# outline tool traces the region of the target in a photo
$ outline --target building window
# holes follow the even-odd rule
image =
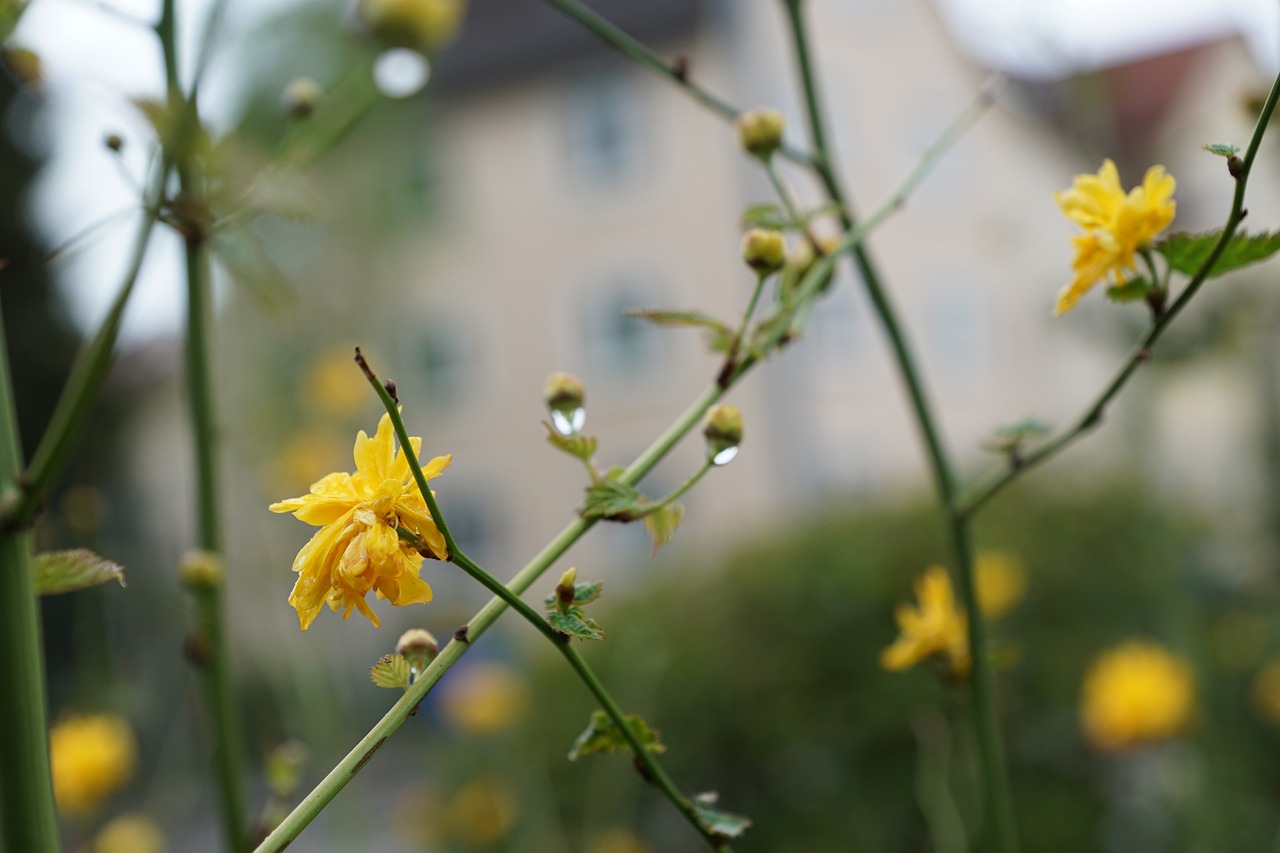
[[[584,301],[586,306],[584,321],[585,355],[588,366],[593,372],[613,378],[636,379],[652,373],[661,361],[663,351],[661,330],[648,321],[629,315],[627,311],[652,307],[657,303],[654,290],[633,280],[623,279],[615,282],[588,296]]]
[[[596,188],[624,183],[641,170],[644,124],[640,100],[628,84],[628,77],[620,70],[590,69],[579,74],[569,85],[566,102],[565,128],[569,172],[576,184]]]

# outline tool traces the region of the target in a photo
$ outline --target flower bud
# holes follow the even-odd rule
[[[744,150],[761,159],[767,159],[781,146],[784,126],[782,113],[770,108],[761,107],[739,114],[734,122],[739,143]]]
[[[372,35],[391,47],[407,48],[421,52],[431,52],[443,47],[455,38],[465,10],[465,0],[360,0],[356,14]]]
[[[396,653],[406,658],[415,673],[420,672],[438,655],[438,643],[432,634],[424,629],[410,629],[402,634],[397,643]]]
[[[576,596],[576,567],[571,567],[563,573],[555,591],[558,608],[563,612],[572,604]]]
[[[585,390],[581,381],[568,373],[556,372],[549,376],[544,387],[544,399],[548,408],[554,429],[562,435],[573,435],[581,431],[585,421],[585,411],[583,407],[585,398]]]
[[[281,106],[288,115],[294,118],[302,119],[311,115],[324,95],[324,91],[314,79],[304,76],[293,78],[284,88],[281,98]]]
[[[751,268],[762,274],[771,273],[781,268],[786,260],[786,244],[782,233],[774,230],[756,228],[748,231],[744,236],[742,246],[743,259]]]
[[[743,436],[743,422],[740,410],[736,406],[721,404],[711,408],[705,417],[703,434],[706,440],[709,459],[716,465],[726,464],[736,456]]]
[[[103,143],[106,148],[115,153],[121,152],[124,146],[124,140],[120,134],[113,132],[105,135],[103,139]]]
[[[193,590],[209,590],[216,589],[222,585],[224,572],[221,560],[216,553],[203,550],[189,550],[182,556],[179,568],[179,576],[183,584]]]

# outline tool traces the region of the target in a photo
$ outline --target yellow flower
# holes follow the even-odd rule
[[[476,735],[484,735],[497,732],[509,726],[524,712],[528,702],[527,688],[524,682],[511,668],[496,662],[483,662],[460,671],[446,683],[440,707],[442,715],[457,729]]]
[[[1124,284],[1135,271],[1135,254],[1145,248],[1174,218],[1176,205],[1172,198],[1176,183],[1160,164],[1147,169],[1142,185],[1124,193],[1115,164],[1108,158],[1096,174],[1077,175],[1070,189],[1055,194],[1055,200],[1066,216],[1081,226],[1086,232],[1072,238],[1076,253],[1073,264],[1074,276],[1073,281],[1060,291],[1054,313],[1058,316],[1070,310],[1084,293],[1109,274],[1116,285]]]
[[[477,778],[463,785],[450,799],[445,809],[445,832],[448,836],[469,846],[493,845],[504,838],[510,831],[519,816],[519,803],[515,793],[497,779]]]
[[[1026,585],[1025,573],[1019,561],[1005,553],[987,551],[977,554],[974,568],[976,593],[980,609],[986,617],[996,618],[1004,614],[1020,601],[1024,594]]]
[[[59,810],[67,815],[82,816],[91,814],[104,799],[127,782],[135,766],[136,748],[133,733],[127,721],[115,715],[67,716],[50,730],[50,759],[54,791]]]
[[[418,576],[423,557],[397,534],[398,525],[417,533],[439,559],[447,559],[446,545],[416,486],[402,448],[397,451],[390,417],[384,414],[373,439],[360,430],[354,446],[355,474],[331,473],[312,485],[310,494],[270,505],[272,512],[291,512],[301,521],[321,527],[297,555],[292,569],[300,574],[288,601],[298,612],[301,628],[306,631],[325,602],[335,611],[341,608],[345,620],[355,607],[377,627],[381,623],[364,599],[371,589],[397,606],[431,601],[431,588]],[[435,457],[422,469],[427,480],[436,477],[449,465],[452,456]],[[412,453],[419,454],[421,438],[411,437]]]
[[[318,357],[312,364],[302,385],[304,402],[321,413],[336,416],[346,416],[357,412],[370,401],[368,384],[353,366],[351,346],[341,346],[330,349]]]
[[[163,835],[155,824],[143,816],[132,814],[127,814],[115,818],[103,827],[93,841],[92,853],[163,853],[165,847]]]
[[[1188,663],[1156,644],[1140,641],[1129,641],[1099,656],[1086,674],[1081,695],[1081,722],[1086,739],[1099,749],[1114,751],[1147,741],[1166,739],[1178,735],[1190,725],[1194,711],[1194,687],[1191,669]]]
[[[915,583],[915,592],[920,604],[918,608],[905,604],[899,606],[894,614],[901,633],[893,644],[882,651],[879,662],[886,669],[896,671],[904,670],[934,655],[946,656],[952,675],[967,676],[971,662],[968,648],[967,619],[957,606],[948,574],[943,566],[933,565]]]

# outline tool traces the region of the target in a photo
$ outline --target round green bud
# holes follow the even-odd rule
[[[374,37],[391,47],[400,47],[427,53],[442,48],[456,37],[465,9],[465,0],[360,0],[357,13],[360,20]]]
[[[585,390],[581,381],[568,373],[556,372],[549,376],[544,386],[543,395],[551,417],[552,425],[556,432],[564,436],[575,435],[580,432],[585,422],[585,412],[584,408]]]
[[[744,150],[761,159],[768,159],[782,144],[784,121],[782,114],[775,109],[761,107],[739,114],[734,122],[739,143]]]
[[[721,404],[712,407],[708,412],[704,421],[703,433],[707,446],[709,459],[715,464],[720,465],[725,464],[733,459],[743,438],[743,420],[740,410],[733,405]]]
[[[416,662],[420,660],[428,662],[438,654],[439,647],[436,638],[429,632],[424,629],[410,629],[402,634],[396,645],[396,652],[409,660],[412,666],[419,668]]]
[[[179,576],[183,584],[193,590],[207,590],[216,589],[222,585],[224,577],[224,570],[220,557],[215,553],[203,550],[189,550],[182,556],[179,567]]]
[[[310,116],[318,105],[324,94],[322,87],[312,78],[304,76],[293,78],[285,87],[281,96],[281,106],[289,116],[300,119]]]
[[[786,242],[781,232],[773,230],[756,228],[748,231],[744,236],[742,246],[743,259],[751,268],[762,274],[772,273],[781,268],[786,260]]]

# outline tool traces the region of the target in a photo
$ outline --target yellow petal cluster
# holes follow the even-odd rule
[[[894,613],[900,632],[899,637],[881,653],[880,662],[885,669],[895,671],[904,670],[935,655],[944,657],[952,674],[959,677],[967,676],[971,662],[968,646],[967,617],[957,606],[948,573],[944,567],[934,564],[914,584],[919,606],[900,605]]]
[[[1005,614],[1019,602],[1025,593],[1026,585],[1025,571],[1017,559],[1005,553],[993,551],[984,551],[977,554],[974,566],[974,584],[979,607],[984,616],[994,619]]]
[[[52,727],[49,738],[52,781],[59,811],[69,816],[83,816],[91,814],[105,798],[123,786],[131,776],[136,762],[136,745],[132,730],[127,721],[116,715],[68,716]]]
[[[1069,311],[1094,284],[1110,275],[1115,285],[1124,284],[1135,271],[1135,254],[1149,245],[1153,239],[1171,223],[1175,214],[1176,205],[1172,198],[1177,182],[1158,164],[1148,169],[1141,185],[1125,193],[1120,183],[1118,171],[1112,160],[1106,159],[1097,173],[1076,175],[1071,189],[1055,193],[1055,200],[1066,216],[1084,229],[1084,233],[1072,238],[1075,251],[1073,280],[1060,291],[1054,312],[1057,316]]]
[[[292,513],[301,521],[321,527],[297,555],[292,569],[299,575],[288,601],[298,613],[301,629],[306,630],[326,602],[333,611],[342,610],[344,620],[356,608],[377,627],[381,622],[364,599],[370,590],[397,606],[431,601],[431,588],[418,576],[423,557],[396,534],[399,526],[415,532],[438,558],[447,559],[446,545],[415,483],[402,447],[397,451],[390,417],[384,414],[372,439],[360,430],[354,445],[355,474],[331,473],[312,485],[308,495],[271,504],[271,511]],[[434,457],[422,470],[428,480],[440,475],[451,461],[451,456]],[[421,438],[410,437],[411,451],[416,457],[421,447]]]
[[[1120,750],[1140,743],[1174,737],[1188,728],[1193,719],[1195,703],[1192,670],[1188,663],[1157,644],[1136,640],[1127,642],[1100,655],[1085,676],[1080,702],[1081,723],[1086,739],[1097,748],[1108,751]]]

